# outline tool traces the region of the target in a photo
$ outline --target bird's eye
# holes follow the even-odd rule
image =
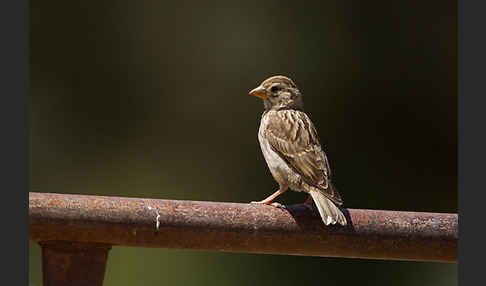
[[[271,92],[276,92],[280,90],[281,89],[280,86],[274,86],[272,87],[271,88]]]

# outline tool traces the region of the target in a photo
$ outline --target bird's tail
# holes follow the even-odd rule
[[[346,219],[344,215],[340,209],[330,200],[321,192],[318,190],[311,190],[310,193],[317,207],[323,222],[326,225],[338,223],[344,226],[347,224]]]

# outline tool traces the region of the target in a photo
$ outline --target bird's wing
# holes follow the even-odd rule
[[[321,147],[316,130],[312,122],[304,112],[293,110],[281,110],[267,113],[269,117],[265,135],[272,148],[296,172],[301,175],[302,179],[308,184],[316,187],[322,191],[328,198],[341,205],[342,200],[338,192],[330,185],[330,171],[326,156]]]

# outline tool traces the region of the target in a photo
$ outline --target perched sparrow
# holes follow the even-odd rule
[[[342,204],[342,199],[331,183],[331,173],[327,158],[319,142],[318,135],[312,122],[303,110],[303,100],[302,95],[292,80],[284,76],[274,76],[264,80],[262,84],[248,93],[263,99],[265,110],[262,116],[258,136],[262,151],[268,166],[274,178],[280,186],[279,190],[264,200],[251,203],[270,205],[277,196],[285,192],[289,187],[293,190],[310,194],[306,202],[307,205],[312,205],[311,197],[316,205],[323,221],[326,225],[338,223],[346,226],[346,218],[337,206]]]

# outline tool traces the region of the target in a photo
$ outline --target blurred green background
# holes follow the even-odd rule
[[[263,199],[278,188],[266,166],[257,141],[257,132],[263,103],[246,93],[267,77],[277,74],[289,75],[304,94],[305,108],[315,124],[329,158],[335,182],[343,197],[345,207],[440,212],[457,212],[457,48],[456,1],[429,2],[401,1],[248,1],[231,3],[223,1],[31,1],[31,191],[211,201],[244,202]],[[457,285],[457,264],[449,264],[241,254],[194,251],[114,247],[110,254],[104,285],[261,285],[265,283],[321,285]],[[40,247],[30,243],[30,283],[42,285]],[[288,192],[278,200],[287,204],[303,202],[307,197],[300,193]]]

